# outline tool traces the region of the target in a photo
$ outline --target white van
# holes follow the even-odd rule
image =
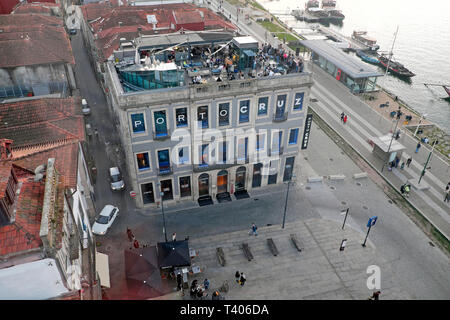
[[[90,113],[90,107],[89,107],[87,102],[86,99],[82,99],[82,111],[84,115],[89,115]]]

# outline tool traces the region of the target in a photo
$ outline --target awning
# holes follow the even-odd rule
[[[110,288],[110,283],[109,262],[109,258],[107,254],[96,252],[96,269],[99,275],[101,287],[102,286],[109,288]]]
[[[243,50],[243,53],[249,57],[256,56],[256,55],[253,51],[249,50]]]

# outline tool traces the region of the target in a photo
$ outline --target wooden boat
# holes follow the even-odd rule
[[[374,56],[375,55],[370,55],[361,50],[357,50],[356,53],[356,55],[360,57],[363,61],[373,64],[377,65],[380,63],[378,57]]]
[[[332,20],[336,20],[340,21],[344,20],[345,16],[342,12],[341,10],[333,9],[331,10],[327,10],[329,14],[329,19]]]
[[[322,0],[322,2],[321,7],[324,8],[335,8],[336,6],[336,1],[334,0]]]
[[[307,9],[308,13],[315,17],[319,19],[327,19],[329,18],[329,14],[327,11],[317,7],[312,7]]]
[[[428,87],[429,86],[442,86],[445,92],[447,93],[448,97],[444,98],[445,99],[450,99],[450,85],[436,84],[430,84],[424,83],[424,85]]]
[[[389,63],[389,71],[398,76],[403,77],[409,78],[415,76],[415,74],[406,68],[401,64],[397,62],[392,60],[392,58],[389,62],[389,58],[382,54],[378,57],[380,65],[387,69],[388,65],[388,61]]]
[[[377,44],[375,39],[368,36],[366,31],[353,31],[352,38],[353,39],[358,42],[366,46],[367,46],[370,51],[376,51],[379,49],[379,45]]]
[[[319,6],[319,1],[317,0],[308,0],[305,5],[306,9],[310,8],[314,8],[314,7],[318,8]]]

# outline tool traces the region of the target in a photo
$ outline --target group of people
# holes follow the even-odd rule
[[[270,67],[267,62],[273,58],[277,63],[283,63],[287,68],[286,73],[303,72],[303,63],[300,58],[296,58],[292,53],[284,49],[277,49],[271,46],[271,44],[265,43],[258,53],[255,61],[260,67],[264,67],[263,75],[269,75],[270,71],[274,72],[274,68]]]
[[[236,271],[235,275],[235,279],[238,284],[242,287],[244,286],[246,281],[246,277],[244,273],[242,272]]]
[[[190,288],[190,297],[193,299],[197,299],[201,300],[207,298],[209,294],[205,292],[208,290],[210,285],[210,281],[208,279],[204,279],[203,286],[199,285],[197,279],[196,279],[192,281]]]
[[[409,193],[411,188],[411,185],[408,183],[404,183],[406,184],[401,185],[400,190],[402,195],[407,196],[405,197],[409,197]]]

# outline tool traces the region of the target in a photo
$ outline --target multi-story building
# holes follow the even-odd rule
[[[161,202],[197,201],[201,205],[232,199],[230,195],[235,194],[236,198],[247,197],[249,191],[269,185],[275,185],[291,179],[294,165],[299,154],[302,134],[304,130],[312,78],[310,73],[304,72],[301,60],[280,49],[260,45],[251,36],[239,37],[230,32],[182,32],[163,36],[143,36],[135,40],[133,46],[116,51],[114,60],[107,62],[106,88],[108,99],[120,124],[119,129],[132,186],[137,195],[136,200],[137,207],[156,206]]]

